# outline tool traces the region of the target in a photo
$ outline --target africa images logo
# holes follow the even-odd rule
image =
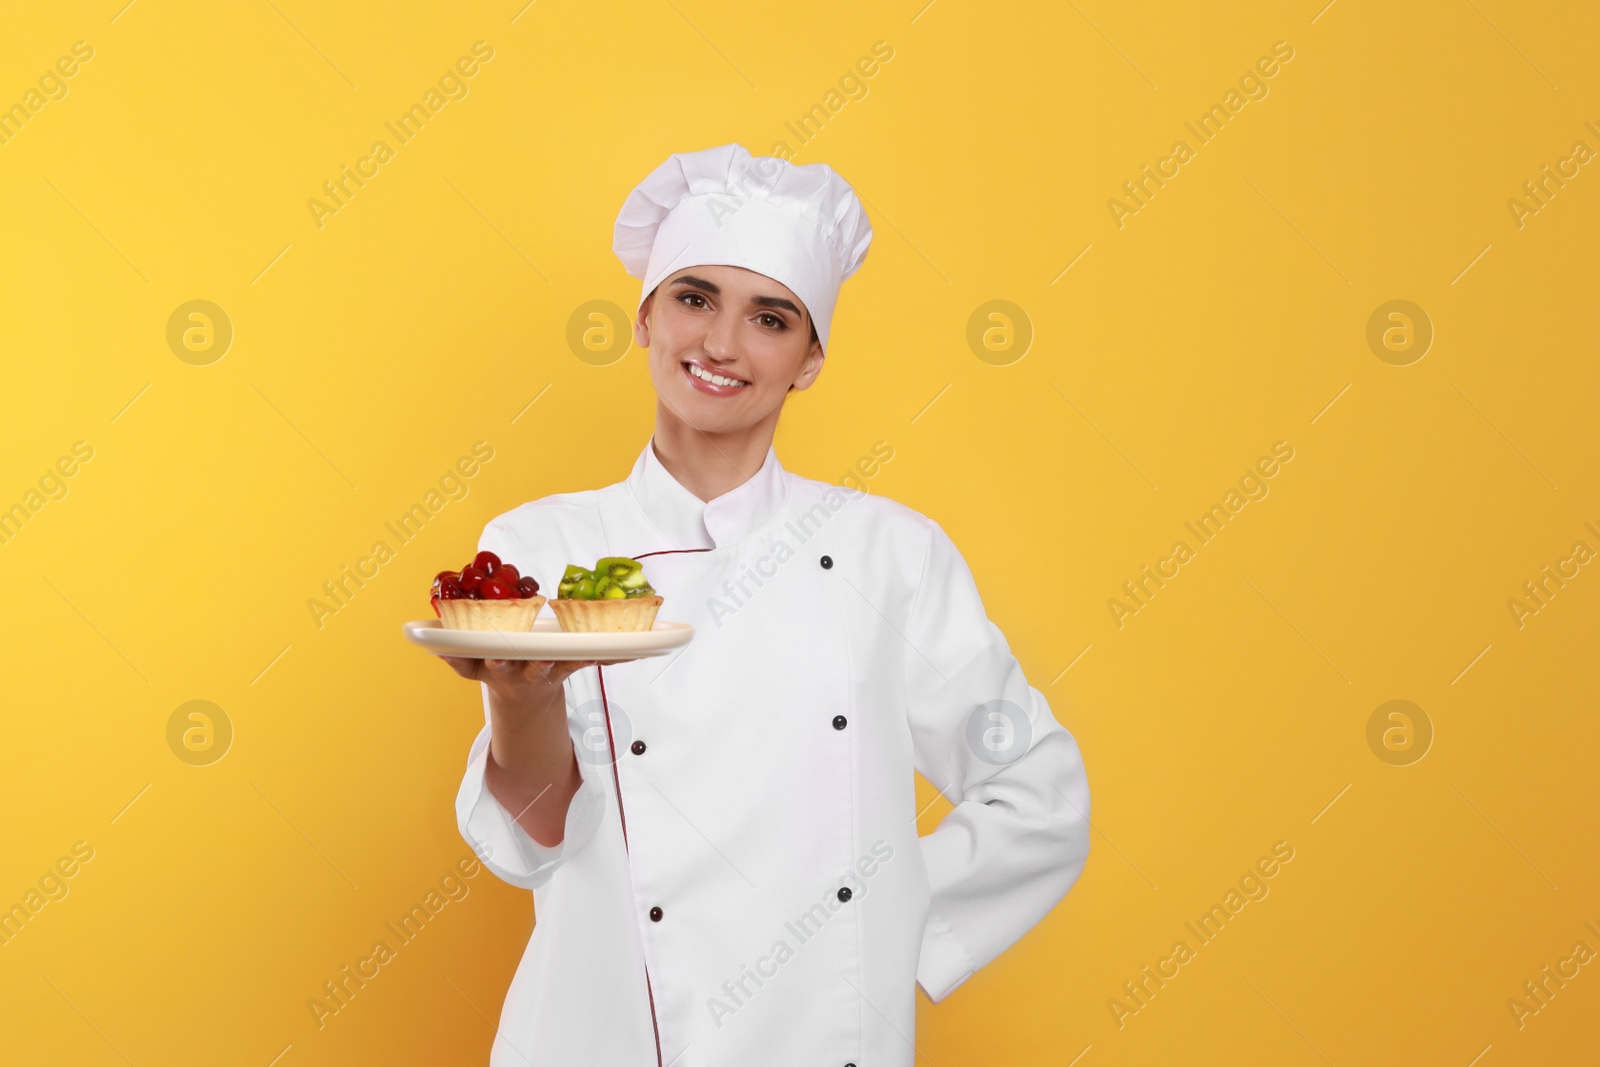
[[[883,465],[894,458],[894,447],[885,440],[875,442],[870,455],[863,455],[840,479],[841,486],[829,486],[820,500],[793,520],[784,521],[783,530],[795,537],[795,543],[791,544],[789,538],[780,534],[771,550],[743,568],[735,578],[725,580],[721,588],[722,596],[713,595],[707,599],[707,609],[719,630],[725,621],[751,600],[767,582],[776,576],[780,567],[797,556],[799,547],[812,539],[837,514],[849,504],[870,494],[865,480],[876,476]],[[748,588],[753,581],[755,589]]]
[[[784,931],[795,939],[792,945],[788,937],[780,936],[775,939],[767,953],[757,958],[753,968],[747,964],[740,964],[740,974],[723,982],[720,991],[724,997],[712,996],[707,998],[707,1008],[719,1030],[726,1018],[735,1014],[750,1001],[767,981],[777,976],[781,967],[796,956],[797,951],[819,934],[828,920],[852,898],[864,898],[868,890],[867,881],[894,857],[894,847],[880,838],[870,846],[870,855],[863,855],[837,879],[844,888],[829,887],[822,897],[794,919],[784,923]]]
[[[349,204],[366,184],[379,176],[383,166],[397,157],[399,147],[409,144],[450,102],[464,100],[470,93],[469,80],[479,73],[482,66],[494,59],[495,49],[486,41],[480,40],[472,44],[471,55],[462,55],[437,79],[437,87],[432,86],[394,121],[385,123],[385,129],[394,137],[394,145],[381,138],[373,142],[368,154],[357,158],[354,168],[343,163],[340,175],[323,183],[321,197],[313,196],[306,203],[313,223],[318,230],[324,229],[326,217],[336,215]]]

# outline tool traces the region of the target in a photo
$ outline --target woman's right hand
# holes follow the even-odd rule
[[[532,660],[478,659],[441,656],[461,677],[486,684],[490,692],[492,709],[517,714],[526,714],[564,704],[563,686],[566,679],[575,672],[586,667],[628,662],[624,660],[541,661]]]

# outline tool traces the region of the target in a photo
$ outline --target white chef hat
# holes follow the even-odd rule
[[[689,265],[729,265],[752,270],[782,283],[799,297],[811,316],[824,350],[840,285],[860,267],[874,234],[853,188],[825,163],[795,165],[776,157],[756,157],[737,143],[670,156],[630,193],[619,212],[614,231],[614,250],[630,275],[643,279],[640,305],[664,278]]]

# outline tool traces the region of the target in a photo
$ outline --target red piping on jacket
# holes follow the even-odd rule
[[[611,762],[626,853],[628,848],[625,814],[620,786],[620,779],[617,769],[617,759],[604,683],[603,667],[597,664],[596,668],[599,679]],[[645,973],[656,1048],[658,1067],[663,1063],[659,1028],[647,963]],[[710,548],[663,550],[630,557],[637,560],[655,555],[680,553],[714,551]]]

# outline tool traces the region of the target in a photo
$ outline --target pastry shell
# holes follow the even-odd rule
[[[541,595],[531,597],[496,600],[441,599],[438,604],[442,628],[450,629],[501,632],[526,632],[531,630],[535,619],[548,598]]]
[[[593,633],[598,632],[638,632],[651,630],[658,611],[665,599],[658,594],[632,598],[589,600],[559,598],[549,602],[563,632]]]

